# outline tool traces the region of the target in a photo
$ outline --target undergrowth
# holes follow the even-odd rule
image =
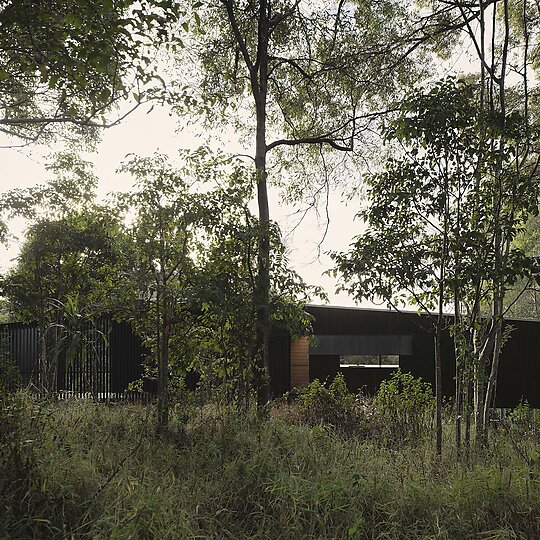
[[[335,418],[306,418],[306,402],[276,404],[269,418],[238,414],[235,409],[217,404],[174,406],[169,432],[156,436],[154,410],[151,406],[95,404],[91,402],[37,403],[25,394],[1,397],[0,438],[0,538],[162,539],[195,538],[223,539],[418,538],[540,538],[540,481],[531,462],[522,457],[538,451],[540,444],[535,431],[529,430],[518,439],[515,426],[495,431],[490,448],[473,452],[458,462],[449,442],[441,458],[434,454],[430,436],[419,436],[416,441],[387,438],[381,426],[369,431],[369,422],[379,422],[376,403],[341,403],[346,408],[358,410],[346,420],[359,423],[356,437],[353,427],[344,433]],[[335,388],[334,397],[339,401],[340,390]],[[526,415],[519,414],[519,422],[526,422]]]

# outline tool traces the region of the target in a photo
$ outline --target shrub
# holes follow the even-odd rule
[[[415,440],[421,436],[430,429],[435,401],[430,384],[423,382],[421,378],[415,378],[409,373],[404,373],[398,369],[390,378],[382,382],[375,400],[379,413],[382,417],[386,436],[392,440],[397,440],[401,441],[409,439]]]
[[[535,410],[531,408],[528,402],[526,401],[520,403],[506,416],[512,430],[524,435],[534,435],[539,429],[540,425]]]
[[[308,386],[300,390],[299,394],[299,398],[301,406],[301,411],[305,419],[310,423],[321,423],[328,424],[345,431],[350,432],[355,423],[355,415],[353,409],[355,396],[348,391],[343,374],[338,373],[328,387],[327,387],[317,379],[313,380]]]
[[[0,392],[0,498],[2,505],[0,512],[0,537],[4,538],[2,528],[7,522],[20,523],[32,521],[26,514],[38,513],[40,493],[34,494],[35,486],[41,486],[43,482],[35,450],[36,440],[33,435],[40,432],[41,416],[38,409],[34,407],[30,399],[24,393],[16,393]],[[39,537],[39,535],[30,534],[24,524],[16,530],[19,538],[32,537]],[[32,431],[32,438],[27,434]],[[30,492],[33,496],[29,497]]]

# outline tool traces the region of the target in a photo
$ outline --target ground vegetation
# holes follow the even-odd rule
[[[1,394],[0,451],[0,534],[5,538],[184,538],[209,537],[245,539],[264,536],[275,538],[468,538],[535,538],[540,534],[539,461],[538,418],[524,405],[499,423],[490,447],[458,459],[455,448],[447,447],[437,456],[431,442],[433,423],[418,415],[405,417],[411,396],[418,396],[416,389],[404,397],[388,388],[375,399],[348,397],[337,381],[323,398],[320,388],[311,388],[299,402],[275,402],[266,420],[253,412],[245,415],[218,399],[200,401],[196,394],[173,404],[168,432],[155,436],[156,408],[124,404],[105,405],[87,401],[56,403],[37,402],[27,394]],[[449,437],[454,428],[450,410],[444,410],[444,425]],[[415,422],[421,423],[421,432],[410,438],[408,429]]]

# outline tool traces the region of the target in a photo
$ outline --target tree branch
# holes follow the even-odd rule
[[[358,120],[383,116],[399,110],[398,108],[385,109],[386,110],[369,113],[352,118],[337,128],[324,134],[318,136],[308,137],[301,137],[290,139],[279,139],[272,142],[266,146],[266,150],[269,151],[278,146],[292,146],[304,144],[327,144],[335,149],[342,151],[353,151],[353,144],[347,145],[343,143],[345,137],[332,137],[346,128],[351,122],[354,126]],[[354,129],[350,137],[351,142],[354,138]]]
[[[342,151],[352,151],[353,149],[352,145],[348,146],[338,143],[336,139],[325,137],[304,137],[306,138],[288,139],[282,139],[276,140],[271,143],[267,145],[266,150],[269,151],[274,148],[278,146],[292,146],[304,144],[327,144],[335,149]]]
[[[130,114],[136,110],[141,105],[149,101],[141,101],[137,103],[124,114],[112,122],[110,123],[101,123],[92,121],[93,114],[85,118],[76,118],[64,115],[49,117],[12,118],[4,118],[0,119],[0,125],[11,126],[34,125],[61,123],[67,123],[81,126],[90,127],[109,128],[117,125]],[[4,129],[3,131],[7,133]]]

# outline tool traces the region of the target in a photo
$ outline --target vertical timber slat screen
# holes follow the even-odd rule
[[[25,386],[37,381],[38,369],[38,340],[37,329],[35,325],[28,325],[20,323],[12,323],[0,325],[0,331],[2,342],[2,349],[11,361],[15,362],[18,367],[21,378],[21,382]]]
[[[77,351],[73,358],[67,357],[65,350],[59,362],[57,389],[61,397],[81,397],[90,396],[100,399],[107,399],[111,397],[110,392],[110,348],[108,344],[111,331],[111,320],[107,318],[102,318],[93,326],[88,325],[82,329],[82,345]]]
[[[94,326],[89,325],[82,329],[81,343],[72,357],[68,357],[66,347],[59,353],[56,377],[56,394],[59,399],[93,397],[99,400],[120,399],[127,398],[137,401],[147,401],[152,398],[148,392],[140,394],[128,391],[129,384],[141,378],[144,372],[143,363],[146,352],[139,339],[132,331],[129,324],[116,322],[107,317],[103,317],[96,322]],[[38,331],[37,324],[8,323],[0,325],[0,352],[16,364],[19,370],[22,386],[34,385],[38,388],[39,364]]]

